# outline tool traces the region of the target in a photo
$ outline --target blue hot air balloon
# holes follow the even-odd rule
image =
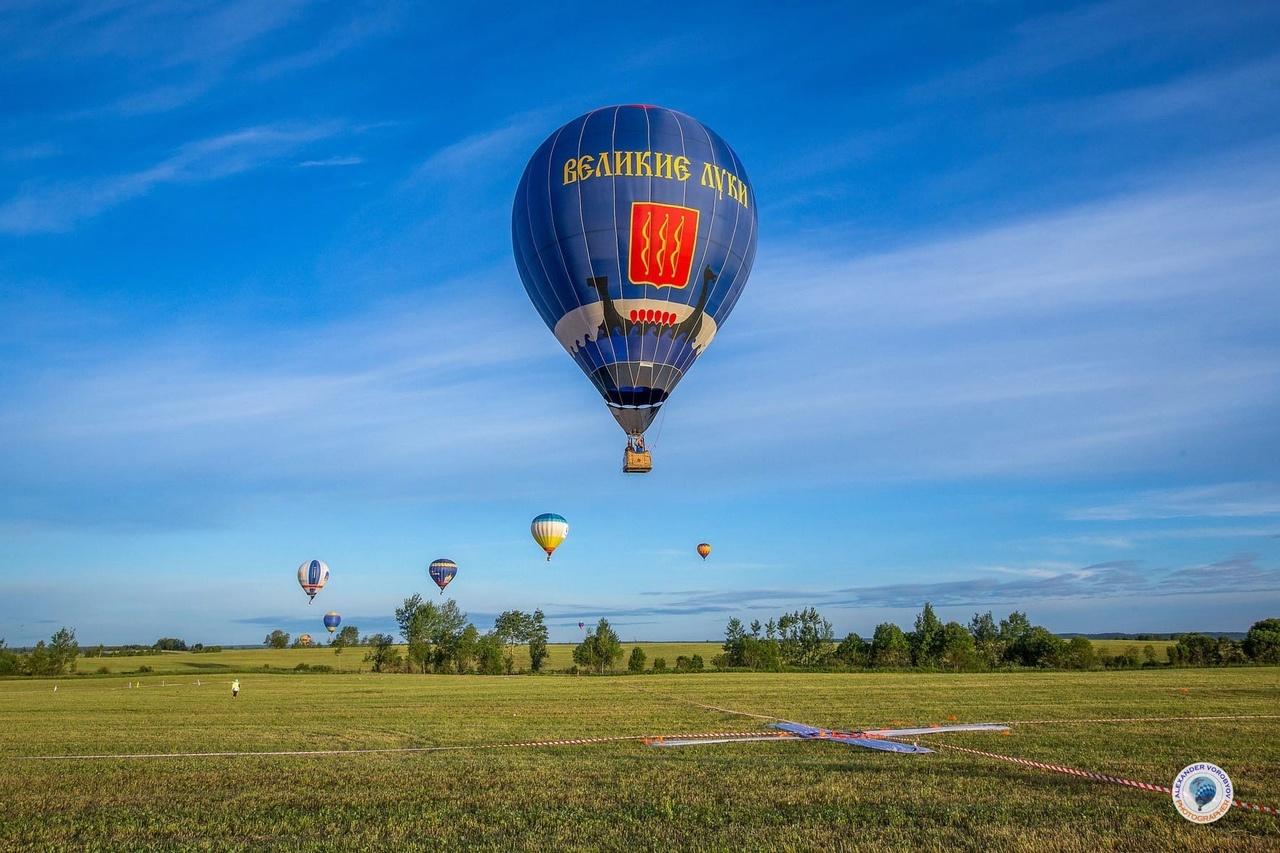
[[[339,613],[335,611],[330,611],[323,616],[323,623],[329,633],[334,633],[341,622],[341,617]]]
[[[429,575],[431,579],[439,588],[442,595],[445,589],[458,573],[458,567],[453,560],[446,558],[441,558],[432,562],[429,567]]]
[[[756,198],[740,158],[718,135],[688,115],[649,105],[627,105],[598,109],[573,120],[552,134],[533,154],[518,185],[513,208],[513,244],[516,263],[529,296],[545,323],[596,387],[628,438],[628,450],[646,457],[642,436],[683,376],[711,342],[734,307],[751,270],[757,243]]]

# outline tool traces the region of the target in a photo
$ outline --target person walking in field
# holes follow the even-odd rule
[[[240,690],[240,683],[238,679],[233,680],[231,687],[233,699],[238,697],[238,694]]]

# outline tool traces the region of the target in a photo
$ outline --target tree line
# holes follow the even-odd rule
[[[518,610],[509,610],[498,615],[491,631],[482,633],[452,599],[437,604],[414,593],[395,612],[395,622],[407,649],[403,654],[397,646],[393,635],[379,633],[364,638],[369,649],[364,658],[375,672],[392,672],[511,674],[524,669],[516,657],[516,647],[526,646],[529,670],[533,672],[541,671],[548,654],[548,630],[541,609],[528,613]]]
[[[852,632],[837,643],[830,623],[812,608],[787,613],[762,625],[757,619],[747,627],[736,616],[727,623],[722,653],[712,661],[719,668],[776,671],[786,668],[809,669],[907,669],[977,671],[1010,668],[1075,669],[1118,668],[1165,665],[1190,666],[1280,663],[1280,619],[1264,619],[1254,624],[1241,642],[1197,634],[1179,635],[1175,644],[1166,648],[1166,662],[1162,664],[1153,646],[1132,646],[1117,654],[1097,650],[1087,637],[1060,638],[1044,627],[1032,624],[1025,613],[1016,610],[997,622],[991,612],[975,613],[967,625],[954,621],[943,623],[927,602],[915,619],[913,630],[905,631],[890,621],[877,626],[869,640]]]
[[[21,651],[8,648],[4,639],[0,639],[0,675],[56,676],[75,671],[79,649],[74,630],[62,627],[52,635],[48,643],[42,640],[29,650]]]

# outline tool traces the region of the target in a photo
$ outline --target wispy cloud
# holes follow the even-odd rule
[[[359,165],[364,163],[364,158],[357,156],[333,156],[322,159],[315,159],[302,161],[297,164],[300,168],[317,168],[340,167]]]
[[[16,234],[26,234],[64,231],[113,207],[144,195],[159,186],[210,181],[266,166],[315,141],[333,136],[343,127],[335,121],[308,125],[279,124],[250,127],[185,144],[163,159],[143,169],[73,182],[28,186],[15,197],[0,205],[0,231]]]
[[[523,150],[534,136],[545,132],[546,124],[544,116],[539,113],[518,115],[502,126],[466,137],[443,147],[434,152],[418,165],[410,178],[411,183],[485,172],[479,166],[485,162],[499,158],[510,160],[510,151]]]
[[[1140,561],[1110,561],[1068,570],[1030,570],[1013,579],[979,575],[952,581],[871,585],[824,590],[802,589],[752,589],[712,592],[655,592],[668,600],[662,605],[604,608],[601,615],[699,614],[737,612],[751,609],[810,606],[844,609],[885,608],[918,608],[926,601],[940,607],[1006,605],[1024,607],[1031,602],[1104,599],[1129,600],[1135,597],[1230,594],[1253,592],[1280,594],[1280,567],[1262,565],[1255,554],[1240,554],[1208,564],[1169,569],[1147,567]],[[588,605],[578,605],[578,611],[597,613]]]
[[[789,465],[819,467],[817,458],[794,458],[792,446],[855,447],[858,452],[821,456],[820,467],[834,478],[1046,474],[1099,466],[1118,471],[1187,469],[1187,447],[1271,470],[1280,458],[1280,437],[1265,425],[1280,402],[1280,308],[1272,270],[1280,267],[1279,172],[1260,159],[1246,165],[1174,180],[1167,185],[861,257],[815,248],[816,240],[768,245],[726,333],[685,383],[697,387],[701,405],[681,408],[679,390],[670,427],[685,434],[707,430],[729,410],[743,423],[764,423],[790,439],[779,449]],[[732,430],[719,446],[739,468],[754,457],[734,442],[751,434]],[[778,466],[773,455],[760,465]]]
[[[1212,485],[1148,491],[1122,502],[1079,508],[1066,512],[1067,519],[1079,521],[1128,521],[1132,520],[1223,517],[1256,518],[1280,515],[1280,485],[1269,483],[1225,483]],[[1217,535],[1267,535],[1275,530],[1242,532],[1229,528],[1218,528],[1211,532]]]

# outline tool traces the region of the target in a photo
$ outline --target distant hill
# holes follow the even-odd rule
[[[1232,631],[1200,631],[1198,632],[1151,633],[1130,633],[1116,632],[1094,633],[1060,633],[1056,635],[1067,640],[1074,637],[1082,637],[1099,640],[1172,641],[1185,634],[1194,633],[1200,633],[1215,638],[1225,638],[1235,640],[1244,640],[1246,632]]]

